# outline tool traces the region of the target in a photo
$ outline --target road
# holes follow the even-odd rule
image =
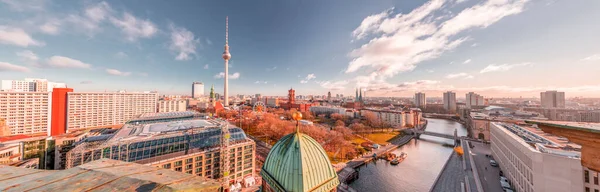
[[[483,188],[485,192],[503,192],[502,188],[499,181],[500,178],[499,173],[500,169],[497,167],[492,167],[490,164],[490,159],[484,155],[491,154],[490,145],[488,144],[479,143],[475,142],[470,143],[475,147],[471,149],[473,159],[476,165],[479,175],[480,180]]]

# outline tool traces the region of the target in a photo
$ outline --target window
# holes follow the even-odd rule
[[[596,185],[600,184],[599,183],[598,177],[597,172],[594,177],[594,184]]]
[[[181,172],[182,171],[182,167],[178,167],[174,169],[176,170],[174,171],[178,171]]]
[[[594,189],[594,192],[599,192],[599,190],[598,189]]]
[[[584,172],[584,179],[585,183],[589,183],[589,172],[590,171],[586,170]],[[586,188],[586,191],[589,191],[589,188]]]
[[[186,164],[191,164],[193,161],[193,159],[191,158],[187,159],[186,160]]]
[[[585,192],[590,192],[590,188],[589,187],[585,187]]]
[[[182,161],[176,161],[175,164],[175,166],[181,166],[182,165]]]
[[[202,161],[203,157],[202,159],[202,156],[198,156],[194,159],[197,161]]]
[[[171,168],[171,164],[170,163],[168,164],[164,164],[163,167],[165,169],[170,169]]]

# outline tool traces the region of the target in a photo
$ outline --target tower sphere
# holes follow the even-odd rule
[[[229,60],[231,58],[231,54],[228,52],[224,52],[222,56],[223,59],[225,60]]]
[[[292,118],[297,121],[301,120],[302,118],[302,113],[297,111],[292,114]]]

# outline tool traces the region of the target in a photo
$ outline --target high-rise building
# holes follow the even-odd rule
[[[473,92],[470,92],[466,94],[466,102],[465,100],[466,107],[470,109],[471,108],[474,106],[485,106],[485,102],[484,97],[480,95]]]
[[[564,92],[550,91],[545,91],[547,92],[542,92],[540,93],[541,99],[541,106],[545,108],[565,108],[565,94]]]
[[[187,101],[185,100],[162,100],[158,101],[158,112],[179,112],[186,111],[187,109]]]
[[[129,93],[121,91],[122,92],[70,92],[67,96],[67,130],[72,129],[106,126],[119,125],[124,123],[143,113],[149,113],[156,112],[158,97],[158,93],[152,92]]]
[[[231,58],[231,55],[229,51],[228,40],[228,16],[226,19],[226,40],[223,55],[222,53],[222,58],[223,58],[225,62],[224,71],[224,101],[223,105],[224,107],[228,107],[229,106],[228,83],[228,63]]]
[[[331,101],[331,92],[328,92],[327,99],[329,101]]]
[[[67,100],[67,96],[69,92],[73,92],[73,88],[54,88],[52,92],[52,111],[51,109],[52,114],[51,123],[50,136],[54,136],[66,133],[67,118],[66,113],[67,115],[67,109],[68,105]]]
[[[0,137],[5,136],[7,136],[11,135],[11,131],[9,127],[7,126],[6,125],[6,120],[4,118],[0,118]]]
[[[426,98],[425,93],[421,92],[417,92],[419,93],[415,93],[414,102],[415,106],[418,108],[425,108],[426,106]]]
[[[443,94],[443,105],[444,109],[450,113],[452,113],[456,112],[456,107],[457,109],[456,102],[456,93],[452,92],[453,91],[449,91],[444,93]]]
[[[0,92],[0,118],[6,119],[6,125],[10,130],[10,135],[25,134],[44,133],[48,133],[49,129],[48,129],[51,125],[51,102],[52,94],[48,92]]]
[[[204,96],[204,84],[201,82],[193,82],[192,85],[192,98],[199,98],[203,96]]]
[[[47,79],[26,78],[25,80],[2,80],[2,86],[0,90],[8,91],[25,92],[52,92],[53,87],[54,88],[66,88],[66,84],[62,83],[49,82]]]

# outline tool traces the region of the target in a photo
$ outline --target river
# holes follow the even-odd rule
[[[418,140],[413,139],[405,145],[400,147],[393,152],[397,154],[404,152],[409,155],[401,164],[394,166],[383,160],[369,163],[364,166],[360,167],[359,179],[351,183],[350,186],[358,191],[373,191],[382,192],[386,191],[393,192],[413,192],[418,191],[425,192],[429,191],[453,149],[442,144],[453,144],[453,140],[424,135]],[[427,131],[435,132],[453,135],[456,128],[458,136],[463,136],[467,134],[467,130],[463,125],[453,121],[442,119],[428,119]]]

